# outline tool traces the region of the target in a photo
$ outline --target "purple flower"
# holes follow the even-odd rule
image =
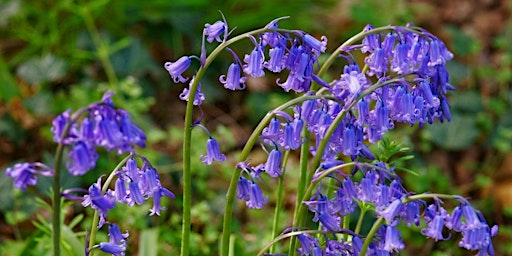
[[[462,204],[461,206],[462,214],[465,219],[465,223],[461,227],[463,239],[459,242],[459,246],[465,248],[469,250],[479,250],[487,248],[491,242],[491,230],[486,223],[481,221],[475,210],[468,204]],[[492,233],[498,233],[496,231]]]
[[[298,119],[296,119],[293,124],[289,123],[286,124],[283,129],[284,134],[283,138],[282,145],[285,149],[286,150],[294,150],[298,148],[299,148],[302,143],[300,135],[302,131],[303,124],[302,120]]]
[[[145,199],[140,189],[138,182],[134,180],[132,180],[129,184],[130,198],[131,198],[130,202],[132,206],[134,202],[139,205],[140,205],[144,204],[145,200]]]
[[[365,58],[365,61],[369,68],[368,74],[371,76],[376,75],[378,76],[376,77],[380,77],[384,74],[383,73],[387,72],[388,66],[388,57],[385,52],[386,51],[382,48],[377,48],[376,50]]]
[[[312,252],[314,248],[319,246],[319,243],[317,238],[313,238],[310,234],[305,233],[297,235],[297,238],[301,246],[301,247],[297,249],[297,252],[302,255],[310,255]]]
[[[446,210],[439,206],[431,205],[425,210],[425,220],[427,224],[427,228],[422,229],[421,232],[423,235],[428,237],[433,238],[437,241],[438,240],[446,240],[450,237],[444,237],[442,233],[444,225],[444,220],[447,216]],[[435,209],[435,208],[439,208],[439,211]]]
[[[170,75],[173,79],[175,83],[181,82],[182,83],[186,82],[189,79],[183,77],[182,74],[187,70],[191,63],[191,57],[188,56],[184,56],[180,58],[175,62],[167,62],[164,64],[164,68],[168,71]]]
[[[200,157],[201,161],[208,165],[211,165],[213,161],[216,161],[221,162],[226,160],[226,156],[220,152],[220,148],[219,145],[216,140],[210,137],[207,141],[206,150],[207,148],[207,154]]]
[[[51,133],[52,131],[53,136],[53,140],[58,143],[60,143],[67,144],[69,136],[69,133],[66,138],[62,138],[64,131],[65,126],[70,122],[70,116],[71,110],[66,110],[55,118],[52,122]]]
[[[247,64],[243,66],[243,71],[247,74],[255,78],[264,76],[265,74],[263,70],[264,64],[264,56],[260,45],[257,44],[253,50],[250,55],[245,55],[245,56],[244,60]]]
[[[146,137],[145,133],[137,126],[130,120],[130,116],[128,112],[124,110],[120,109],[118,113],[120,117],[120,130],[123,135],[124,135],[125,143],[127,143],[133,145],[137,145],[141,147],[145,147]]]
[[[96,183],[92,184],[89,188],[89,194],[84,195],[82,203],[82,206],[86,207],[90,205],[91,207],[99,212],[100,220],[97,228],[101,228],[105,222],[105,219],[108,213],[108,211],[114,208],[116,203],[115,197],[111,191],[106,191],[108,192],[102,195],[101,188],[101,179],[100,177]]]
[[[221,42],[226,39],[225,37],[227,34],[227,25],[222,21],[217,21],[213,24],[205,24],[205,27],[203,31],[204,35],[207,36],[207,40],[210,44],[214,40],[218,41],[216,42]],[[224,38],[221,39],[221,35],[224,35]]]
[[[429,58],[428,66],[444,65],[447,61],[453,58],[453,54],[446,49],[446,47],[443,42],[435,38],[433,38],[429,46]]]
[[[195,106],[201,105],[204,100],[205,100],[205,96],[201,91],[201,83],[199,83],[197,87],[197,90],[194,98],[193,105],[197,105]],[[193,77],[189,84],[189,88],[184,88],[183,92],[179,95],[179,98],[182,100],[189,101],[190,87],[192,85],[195,78],[196,77]]]
[[[142,175],[141,193],[145,194],[145,198],[153,198],[153,206],[150,210],[150,215],[160,215],[160,209],[166,209],[161,207],[161,197],[164,196],[171,198],[175,198],[173,193],[167,189],[162,187],[159,176],[155,169],[151,167],[146,167]]]
[[[249,201],[250,199],[250,194],[249,196],[250,190],[250,184],[248,180],[245,177],[241,176],[240,177],[237,186],[237,198],[245,201]]]
[[[251,182],[248,193],[249,195],[249,200],[246,201],[246,204],[249,209],[261,209],[265,203],[266,204],[268,202],[269,198],[264,196],[263,193],[260,188],[255,182]]]
[[[103,251],[104,252],[112,254],[114,256],[123,256],[125,255],[127,239],[129,235],[129,233],[127,232],[123,234],[120,230],[118,226],[115,224],[110,224],[109,229],[108,227],[109,233],[109,242],[101,242],[99,245],[99,249]]]
[[[278,177],[283,173],[280,171],[281,167],[281,157],[282,157],[281,153],[282,152],[277,149],[273,149],[269,154],[268,159],[265,165],[265,172],[271,176],[274,177]]]
[[[267,69],[273,72],[278,73],[282,71],[285,67],[285,59],[286,61],[285,54],[285,50],[283,46],[279,45],[275,46],[277,47],[272,48],[269,50],[269,54],[270,58],[269,61],[265,62],[264,65]]]
[[[386,225],[386,231],[384,245],[383,249],[389,252],[398,251],[399,251],[405,248],[404,242],[400,240],[401,234],[395,226]]]
[[[365,37],[362,41],[362,45],[361,52],[365,53],[367,52],[373,53],[375,50],[376,49],[380,47],[379,39],[378,41],[377,36],[375,33],[371,33],[366,36]],[[363,32],[367,32],[374,29],[374,26],[369,24],[364,27]]]
[[[95,117],[96,124],[96,128],[94,133],[96,141],[95,142],[97,145],[102,146],[109,150],[118,149],[122,151],[123,147],[121,146],[126,145],[122,131],[121,133],[120,127],[116,120],[108,115],[104,115],[98,114]]]
[[[69,152],[68,156],[71,161],[67,161],[66,165],[69,171],[73,175],[84,175],[86,172],[94,167],[98,158],[98,154],[92,145],[83,141],[77,141],[73,146],[71,151]]]
[[[325,52],[327,43],[327,37],[323,36],[321,37],[321,41],[308,34],[306,34],[303,36],[303,40],[304,44],[312,48],[315,53],[318,54]]]
[[[12,167],[6,168],[6,174],[8,177],[15,178],[13,183],[15,187],[22,190],[26,190],[27,185],[35,186],[38,179],[36,175],[50,176],[54,176],[54,171],[45,165],[36,161],[35,163],[20,163],[16,164]]]
[[[223,84],[226,89],[233,90],[244,90],[245,88],[245,82],[247,78],[245,77],[241,77],[241,73],[240,66],[237,62],[234,62],[229,66],[227,76],[226,75],[222,75],[219,77],[219,81]]]
[[[387,221],[385,222],[389,225],[396,225],[398,221],[395,220],[395,217],[399,215],[402,210],[403,206],[402,201],[401,199],[395,199],[392,203],[387,206],[385,210],[381,211],[376,211]]]

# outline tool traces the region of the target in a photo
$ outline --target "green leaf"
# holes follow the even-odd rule
[[[20,65],[17,70],[17,74],[24,80],[31,84],[38,84],[48,82],[52,82],[57,80],[61,78],[66,74],[67,70],[67,65],[65,61],[51,54],[48,54],[43,57],[39,58],[33,58]]]
[[[159,229],[157,228],[154,228],[150,229],[146,229],[142,230],[140,236],[140,241],[139,239],[140,245],[138,255],[152,256],[156,256],[158,251],[158,245]]]

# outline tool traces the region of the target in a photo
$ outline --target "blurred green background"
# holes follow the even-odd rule
[[[420,176],[405,176],[406,186],[410,191],[421,192],[456,193],[470,198],[492,224],[500,224],[500,235],[494,239],[497,255],[512,255],[512,113],[512,42],[511,1],[487,0],[428,1],[384,0],[315,1],[311,0],[248,0],[244,1],[168,0],[135,1],[105,0],[74,1],[70,0],[0,0],[0,166],[2,170],[20,161],[39,161],[51,163],[55,149],[49,129],[53,118],[66,109],[75,109],[100,99],[105,90],[115,90],[115,105],[128,109],[148,136],[148,147],[138,152],[148,157],[161,173],[164,184],[177,195],[177,199],[163,202],[168,208],[160,218],[147,216],[149,206],[134,208],[120,206],[108,215],[131,232],[128,255],[173,255],[179,253],[181,222],[180,153],[184,103],[177,98],[184,85],[173,83],[163,67],[164,62],[173,61],[183,55],[199,55],[203,25],[221,19],[220,11],[224,14],[231,28],[236,27],[235,34],[261,27],[274,18],[285,16],[291,17],[280,22],[281,27],[304,30],[318,37],[325,35],[329,38],[328,52],[370,23],[376,26],[389,24],[404,25],[409,21],[421,26],[443,39],[456,58],[448,65],[452,83],[458,90],[449,95],[452,106],[452,122],[411,128],[401,127],[388,136],[413,149],[414,159],[405,163],[405,167],[418,171]],[[194,185],[192,255],[216,255],[221,226],[224,197],[238,152],[258,120],[272,107],[291,98],[275,86],[273,78],[249,80],[248,91],[234,93],[221,89],[218,79],[232,61],[230,53],[221,55],[206,74],[202,88],[208,98],[202,108],[205,124],[216,135],[229,158],[227,162],[210,167],[193,161]],[[36,255],[46,251],[44,233],[33,225],[38,216],[48,219],[48,212],[40,207],[33,195],[45,197],[52,180],[41,178],[36,188],[24,193],[14,189],[10,178],[0,174],[0,255]],[[235,230],[240,236],[234,243],[238,255],[252,255],[270,240],[272,201],[264,210],[250,211],[241,203],[235,210]],[[466,251],[457,247],[456,240],[437,243],[423,238],[417,230],[413,231],[402,230],[408,247],[405,255],[466,255]],[[103,173],[114,168],[119,158],[114,154],[102,154],[96,169],[82,177],[64,177],[64,188],[87,187]],[[294,199],[293,189],[294,179],[287,180],[289,192],[284,201],[283,227],[290,222]],[[203,133],[194,131],[194,158],[203,154],[206,137]],[[77,204],[70,204],[65,208],[68,223],[76,215],[92,213],[83,209]],[[241,55],[251,49],[249,42],[242,42],[233,47]],[[91,220],[87,217],[71,229],[79,231],[89,228]],[[262,186],[273,199],[273,180]],[[256,154],[252,158],[256,163],[261,157]]]

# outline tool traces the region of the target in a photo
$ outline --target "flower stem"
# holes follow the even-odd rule
[[[52,226],[53,230],[52,235],[53,233],[53,246],[54,256],[60,256],[60,250],[61,220],[61,200],[60,189],[61,191],[60,184],[60,173],[62,157],[64,146],[62,143],[59,143],[56,152],[54,171],[53,196],[53,212],[52,216],[53,220]],[[70,125],[66,125],[64,129],[64,134],[66,134],[69,130]]]
[[[364,217],[367,211],[366,206],[365,208],[364,205],[361,207],[360,208],[360,213],[355,230],[353,231],[358,235],[361,229]]]
[[[366,255],[366,252],[373,238],[381,224],[383,223],[384,219],[383,217],[379,217],[375,222],[368,234],[366,238],[360,253],[360,255]]]
[[[284,156],[283,163],[283,171],[280,177],[279,178],[277,192],[277,196],[275,209],[274,216],[272,231],[272,236],[270,237],[274,238],[277,237],[279,225],[279,218],[280,216],[283,196],[284,186],[283,182],[286,169],[286,165],[290,154],[290,150],[287,150]],[[273,244],[269,251],[271,255],[275,252],[276,248],[276,244]]]

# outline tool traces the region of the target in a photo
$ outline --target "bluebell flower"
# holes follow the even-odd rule
[[[99,247],[100,250],[104,252],[112,254],[114,256],[124,256],[125,254],[126,249],[126,245],[115,244],[111,243],[104,242],[100,242]]]
[[[401,219],[409,226],[413,224],[417,226],[421,225],[420,224],[420,207],[421,201],[420,201],[414,200],[416,201],[411,201],[404,204],[402,208],[403,208],[402,212],[400,214]]]
[[[124,110],[120,109],[117,113],[118,113],[120,120],[120,130],[124,137],[125,143],[133,145],[137,145],[140,147],[145,147],[146,137],[145,133],[136,125],[130,120],[130,116],[128,112]]]
[[[241,77],[241,71],[240,66],[237,62],[233,62],[229,67],[228,70],[227,75],[222,75],[219,77],[219,81],[223,84],[226,89],[233,90],[244,90],[245,88],[245,82],[247,78],[245,77]]]
[[[12,167],[8,167],[6,170],[6,175],[9,177],[14,179],[13,183],[16,188],[23,190],[26,190],[27,185],[34,186],[37,184],[38,178],[36,175],[50,176],[54,176],[54,171],[45,165],[41,163],[37,162],[33,163],[28,163],[20,163],[16,164]]]
[[[255,182],[251,182],[249,188],[248,195],[249,193],[249,200],[246,201],[246,204],[249,209],[261,209],[265,203],[266,204],[268,202],[269,198],[264,196],[263,193],[260,188]]]
[[[401,213],[403,206],[402,200],[399,198],[400,199],[396,199],[383,210],[381,211],[377,210],[377,211],[381,217],[383,217],[388,225],[394,225],[398,224],[398,221],[394,219]]]
[[[96,127],[95,132],[95,139],[96,139],[95,143],[100,146],[104,147],[109,150],[117,149],[121,149],[124,144],[125,146],[124,138],[119,125],[117,121],[111,117],[104,115],[99,114],[95,116]]]
[[[384,241],[384,245],[383,249],[389,252],[404,250],[405,246],[403,242],[400,238],[401,238],[401,234],[399,230],[395,227],[397,226],[386,225],[386,233]]]
[[[161,185],[159,176],[155,169],[151,167],[147,167],[144,171],[142,179],[142,183],[140,186],[142,187],[141,191],[145,196],[145,198],[153,198],[153,206],[150,210],[150,215],[160,215],[160,210],[166,208],[161,207],[161,198],[164,196],[171,198],[175,198],[175,196],[172,192],[165,188]]]
[[[144,196],[141,191],[141,190],[137,181],[133,180],[129,182],[130,199],[130,205],[133,205],[133,203],[140,205],[144,204],[145,200]],[[169,196],[172,197],[174,196]]]
[[[399,75],[410,73],[413,69],[411,65],[411,61],[409,58],[409,53],[410,47],[406,42],[402,41],[396,47],[394,51],[393,57],[391,61],[391,70]]]
[[[315,247],[319,247],[319,243],[318,239],[313,237],[310,234],[304,233],[297,235],[297,238],[301,246],[302,247],[297,248],[297,252],[302,255],[308,255],[312,254]]]
[[[51,132],[53,135],[53,140],[58,143],[68,144],[69,139],[66,139],[71,136],[67,136],[63,141],[62,135],[63,136],[64,129],[65,127],[70,121],[71,110],[66,110],[55,118],[53,119],[52,123]]]
[[[218,142],[214,139],[210,137],[207,141],[206,147],[207,153],[207,154],[200,157],[201,161],[208,165],[212,164],[213,161],[216,161],[221,162],[226,160],[226,156],[220,152],[220,148]]]
[[[127,203],[129,198],[128,191],[127,191],[125,183],[126,183],[125,178],[121,173],[122,172],[118,172],[117,175],[117,179],[115,184],[114,193],[116,201],[122,203]],[[131,192],[130,195],[131,197]]]
[[[262,51],[261,46],[257,43],[255,47],[253,50],[250,54],[251,55],[245,55],[244,61],[248,64],[243,65],[243,71],[247,74],[255,78],[264,76],[265,74],[263,70],[264,64],[264,55]]]
[[[93,146],[83,141],[78,141],[73,144],[72,150],[69,152],[68,156],[70,160],[66,164],[69,171],[72,175],[82,175],[94,167],[98,158],[98,154]]]
[[[205,27],[203,31],[204,35],[207,36],[207,41],[210,43],[214,41],[215,40],[218,42],[222,42],[227,38],[225,38],[227,34],[227,25],[225,22],[221,21],[217,21],[213,24],[205,24]],[[221,36],[225,36],[222,39]]]
[[[270,59],[266,62],[264,64],[265,68],[266,68],[271,71],[277,73],[281,72],[285,67],[286,58],[285,55],[285,48],[279,44],[273,48],[270,49],[269,52]]]
[[[453,58],[453,54],[446,49],[446,47],[443,42],[439,40],[436,38],[432,38],[432,40],[429,45],[429,59],[428,66],[444,65],[447,61]]]
[[[380,43],[376,33],[371,33],[369,34],[363,38],[362,43],[361,52],[365,53],[368,52],[372,53],[376,49],[380,47]],[[364,27],[363,32],[368,32],[374,29],[374,25],[369,24]]]
[[[197,87],[197,90],[193,101],[193,105],[197,105],[195,106],[201,105],[204,100],[205,100],[205,96],[201,91],[201,83],[199,83]],[[183,92],[179,95],[180,100],[189,101],[189,95],[190,87],[192,84],[195,78],[196,77],[193,77],[189,84],[189,88],[184,88]]]
[[[279,138],[282,138],[282,134],[283,132],[281,128],[281,123],[279,119],[277,118],[272,118],[268,126],[264,128],[262,132],[260,137],[264,139],[266,143],[271,144],[276,141],[279,141]]]
[[[236,194],[238,199],[241,199],[245,201],[249,201],[250,199],[250,183],[245,177],[241,176],[240,176],[237,185],[237,192]]]
[[[269,154],[267,161],[265,165],[265,172],[271,176],[272,177],[278,177],[282,174],[281,169],[281,160],[282,156],[281,151],[277,149],[273,149]]]
[[[486,249],[491,242],[491,237],[492,235],[491,230],[487,224],[487,223],[481,221],[479,217],[476,212],[471,205],[467,204],[461,204],[462,215],[464,216],[465,220],[461,227],[462,233],[462,239],[459,243],[459,246],[465,248],[469,250],[477,250]]]
[[[100,222],[99,220],[98,228],[101,228],[105,222],[105,219],[108,214],[108,211],[115,207],[116,201],[113,191],[108,191],[104,195],[101,191],[101,178],[99,178],[97,182],[91,185],[88,190],[89,194],[84,195],[82,203],[84,207],[90,206],[99,212]]]
[[[168,71],[170,75],[173,79],[175,83],[179,83],[178,82],[182,83],[186,82],[189,78],[184,78],[182,75],[189,67],[191,63],[191,57],[187,56],[184,56],[180,58],[175,62],[167,62],[164,64],[164,68]]]
[[[127,240],[129,234],[128,230],[126,233],[121,233],[120,229],[119,228],[116,224],[110,224],[108,229],[109,231],[109,242],[101,242],[99,245],[99,249],[103,251],[104,252],[112,254],[114,256],[123,256],[125,255]]]
[[[303,40],[304,44],[312,48],[315,53],[318,54],[325,52],[327,43],[327,37],[323,36],[321,37],[321,41],[306,33],[305,35],[304,33]]]
[[[448,229],[453,230],[457,232],[460,232],[462,227],[462,211],[460,206],[456,206],[458,207],[454,208],[448,219],[446,221],[445,225]]]
[[[444,225],[444,220],[448,217],[445,209],[439,206],[434,205],[430,205],[425,211],[425,220],[427,224],[427,228],[421,229],[421,233],[425,236],[435,239],[436,241],[441,240],[446,240],[450,237],[444,237],[442,233]]]
[[[295,119],[293,124],[289,123],[286,124],[283,129],[283,136],[282,145],[285,149],[286,150],[294,150],[298,148],[299,148],[302,143],[301,137],[300,135],[302,131],[303,124],[301,120],[296,118],[296,122]]]
[[[369,69],[367,73],[371,76],[375,75],[380,78],[383,74],[387,72],[388,68],[388,60],[389,56],[387,56],[385,50],[382,48],[377,48],[376,50],[365,58],[365,63],[368,65]]]
[[[335,87],[339,87],[341,91],[342,90],[347,90],[352,94],[358,94],[369,87],[370,84],[369,84],[368,80],[364,74],[359,71],[353,70],[352,71],[345,73],[341,74],[340,80],[335,81]],[[339,97],[341,95],[335,95]]]

